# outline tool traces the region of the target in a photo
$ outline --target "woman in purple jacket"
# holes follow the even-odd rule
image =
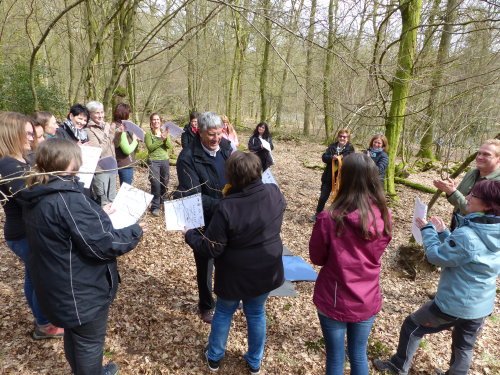
[[[318,214],[309,245],[310,258],[313,263],[322,267],[316,282],[313,300],[317,308],[319,319],[326,345],[326,375],[343,375],[345,355],[344,343],[346,332],[351,374],[360,375],[368,375],[368,364],[366,350],[368,338],[375,316],[381,309],[382,299],[379,285],[380,259],[391,238],[391,217],[387,207],[377,168],[368,156],[363,154],[352,154],[344,158],[342,170],[342,178],[338,194],[330,208]]]

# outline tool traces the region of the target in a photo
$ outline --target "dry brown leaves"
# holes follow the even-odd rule
[[[119,259],[122,282],[117,298],[111,309],[105,349],[105,362],[111,360],[119,364],[121,375],[140,374],[204,374],[209,372],[201,356],[202,350],[207,341],[210,327],[202,322],[197,315],[197,294],[194,262],[190,248],[185,245],[181,233],[166,231],[163,219],[146,215],[148,231],[138,248]],[[70,370],[64,356],[62,341],[35,342],[29,337],[33,326],[33,319],[23,296],[23,266],[3,243],[0,252],[0,335],[2,342],[0,350],[0,374],[69,374]],[[305,344],[320,340],[321,332],[312,299],[313,283],[301,282],[295,284],[300,296],[293,298],[270,298],[267,304],[268,332],[266,348],[262,367],[265,374],[324,374],[324,352]],[[381,351],[393,352],[397,344],[400,325],[406,316],[428,300],[426,293],[435,289],[439,273],[420,275],[409,281],[396,263],[396,247],[408,240],[413,204],[416,192],[406,187],[398,187],[400,203],[393,208],[395,225],[394,238],[384,256],[381,280],[384,296],[384,305],[372,330],[371,347]],[[324,146],[312,143],[276,140],[274,155],[276,163],[272,170],[288,202],[282,233],[283,241],[292,252],[308,260],[308,242],[312,226],[307,219],[313,214],[319,193],[321,171],[303,167],[304,159],[310,164],[320,164]],[[498,346],[499,310],[497,306],[494,317],[488,319],[476,345],[471,374],[493,374],[500,372],[500,350]],[[414,360],[412,374],[430,374],[435,366],[446,370],[450,352],[450,331],[426,337]],[[234,318],[227,346],[227,352],[220,369],[221,374],[246,374],[242,356],[246,350],[246,325],[244,315],[238,311]],[[137,170],[133,181],[139,187],[149,191],[146,170]],[[433,213],[448,217],[452,208],[441,199]],[[410,176],[413,181],[430,184],[430,179],[437,177],[437,173],[427,172],[424,176]],[[171,168],[170,189],[176,188],[175,168]],[[430,194],[418,193],[425,200],[430,200]]]

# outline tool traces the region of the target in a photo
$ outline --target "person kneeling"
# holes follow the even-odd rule
[[[452,353],[449,370],[445,373],[451,375],[465,375],[469,370],[474,344],[486,317],[493,312],[496,290],[496,279],[500,272],[499,244],[500,240],[500,181],[483,180],[477,183],[466,198],[468,215],[464,217],[458,216],[459,227],[453,232],[446,229],[443,221],[433,216],[427,225],[421,218],[417,219],[417,226],[421,228],[425,250],[429,262],[442,267],[437,293],[434,299],[406,318],[401,328],[397,352],[389,361],[373,360],[376,369],[394,374],[408,374],[413,357],[423,336],[452,328]],[[438,374],[446,374],[439,369]]]
[[[118,373],[118,366],[112,363],[102,367],[102,360],[109,308],[116,294],[119,280],[116,258],[135,248],[143,235],[142,224],[137,224],[121,229],[114,229],[106,211],[83,194],[83,185],[73,171],[78,171],[82,162],[81,150],[75,142],[59,138],[52,138],[42,143],[37,150],[36,165],[39,173],[54,173],[31,176],[28,180],[29,189],[22,192],[27,236],[31,250],[28,265],[35,291],[42,309],[53,323],[64,328],[64,351],[73,373],[79,375],[110,375]]]

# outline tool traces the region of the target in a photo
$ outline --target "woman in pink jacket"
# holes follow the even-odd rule
[[[375,316],[381,309],[382,299],[379,285],[380,259],[391,238],[391,217],[387,207],[377,168],[368,156],[361,154],[352,154],[344,158],[339,192],[331,207],[319,214],[315,223],[309,245],[310,258],[313,263],[322,267],[316,282],[313,300],[317,308],[319,319],[326,345],[326,375],[343,375],[345,355],[344,340],[347,331],[347,345],[352,375],[368,375],[368,364],[366,350],[368,338]]]

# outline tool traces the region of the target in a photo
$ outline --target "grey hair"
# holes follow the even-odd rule
[[[91,101],[87,103],[86,106],[89,111],[90,112],[94,112],[100,110],[104,110],[103,104],[101,102],[95,101]]]
[[[201,132],[202,131],[208,131],[208,129],[217,128],[222,128],[223,126],[220,116],[213,112],[205,112],[198,117],[198,126]]]

